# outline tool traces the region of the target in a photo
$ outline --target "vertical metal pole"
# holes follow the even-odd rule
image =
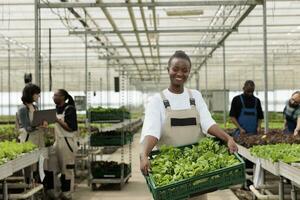
[[[106,62],[106,85],[107,83],[106,88],[107,92],[106,96],[107,94],[107,100],[106,104],[108,108],[109,106],[110,96],[109,92],[110,94],[110,89],[109,84],[110,86],[109,79],[110,81],[109,77],[110,79],[109,74],[109,59],[107,59]],[[106,47],[106,53],[108,56],[108,50]]]
[[[38,85],[40,85],[40,57],[39,40],[39,9],[38,4],[39,6],[39,0],[35,0],[34,11],[35,29],[35,83]]]
[[[273,80],[272,78],[273,82],[273,107],[275,113],[276,111],[276,106],[277,108],[276,103],[276,82],[275,78],[276,80],[275,75],[275,60],[274,51],[273,54],[273,64],[272,62],[273,66]]]
[[[3,197],[3,200],[8,200],[8,188],[7,183],[5,178],[2,182]]]
[[[297,188],[293,182],[291,184],[292,187],[291,192],[291,199],[293,200],[297,200]]]
[[[45,89],[45,84],[43,83],[45,83],[44,79],[43,68],[41,67],[41,85],[42,95],[41,97],[43,98],[40,98],[40,105],[44,110],[45,108],[45,91],[44,93]],[[42,67],[43,62],[43,58],[41,58],[41,65]]]
[[[51,41],[51,30],[49,27],[49,91],[53,90],[52,89],[52,64],[51,60],[52,62],[52,56],[51,58],[52,54]]]
[[[223,85],[224,101],[224,105],[223,118],[224,128],[226,128],[226,122],[227,108],[227,104],[226,89],[226,67],[225,52],[225,45],[223,42],[223,49],[222,47],[223,51]]]
[[[11,77],[11,71],[10,73],[11,69],[11,55],[10,44],[8,41],[8,110],[9,110],[8,114],[11,115],[11,79],[10,81]]]
[[[263,36],[264,54],[264,88],[265,106],[265,121],[264,119],[265,127],[265,133],[267,133],[269,128],[268,125],[269,120],[268,111],[268,75],[267,70],[268,66],[267,59],[267,14],[266,1],[268,0],[263,0]]]
[[[283,178],[284,177],[280,176],[279,187],[279,200],[284,200],[284,185]]]
[[[3,99],[4,95],[3,84],[4,80],[3,82],[4,77],[3,74],[3,70],[1,70],[1,115],[3,115]]]
[[[204,65],[205,63],[205,98],[207,101],[208,95],[208,73],[207,66],[207,62],[205,61]]]
[[[199,73],[197,70],[195,73],[196,89],[197,90],[199,91],[200,90],[199,81]]]
[[[87,95],[88,91],[87,89],[88,73],[88,60],[87,56],[88,52],[87,45],[87,33],[85,30],[85,97],[86,113],[86,117],[88,113],[87,114],[88,107],[87,97],[88,93]],[[87,17],[86,14],[86,10],[85,12],[85,22]]]
[[[65,82],[66,84],[66,80],[64,79],[66,79],[65,75],[66,71],[65,70],[65,66],[63,66],[63,86],[64,90],[66,87]]]
[[[99,103],[102,108],[102,78],[100,78],[100,89],[99,87],[100,93],[99,94],[100,98],[100,102]]]

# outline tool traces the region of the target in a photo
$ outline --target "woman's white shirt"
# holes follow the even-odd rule
[[[160,93],[153,95],[146,107],[144,120],[140,142],[142,143],[146,135],[148,135],[156,137],[159,140],[161,136],[162,125],[163,125],[165,118],[165,107],[162,99]],[[192,97],[195,99],[196,107],[200,115],[200,122],[203,132],[206,133],[209,128],[216,123],[212,118],[210,113],[204,100],[200,92],[199,91],[190,89],[192,93]],[[171,110],[176,110],[189,109],[190,105],[188,89],[184,87],[184,92],[180,94],[176,94],[171,92],[167,89],[163,90],[163,93],[168,100],[170,104]]]

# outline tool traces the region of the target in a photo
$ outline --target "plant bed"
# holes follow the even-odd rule
[[[239,144],[246,147],[247,148],[249,148],[256,145],[261,145],[276,144],[280,143],[295,144],[300,144],[300,137],[299,135],[295,136],[292,134],[285,134],[281,131],[283,130],[275,129],[273,130],[272,130],[266,134],[243,135],[236,137],[234,137],[234,140]]]

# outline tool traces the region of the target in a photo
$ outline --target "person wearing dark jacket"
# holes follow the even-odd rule
[[[263,113],[260,100],[256,97],[253,94],[255,89],[255,85],[253,81],[251,80],[247,80],[244,84],[243,90],[243,94],[238,95],[234,97],[231,104],[230,117],[232,121],[237,128],[235,132],[235,136],[239,136],[241,134],[255,134],[260,132],[261,130],[261,124],[264,117],[263,118]]]

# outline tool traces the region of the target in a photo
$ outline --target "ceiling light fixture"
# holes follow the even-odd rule
[[[168,17],[169,16],[184,16],[199,15],[203,15],[204,11],[203,13],[203,10],[199,9],[184,9],[176,10],[172,9],[174,10],[165,10],[165,11]]]

